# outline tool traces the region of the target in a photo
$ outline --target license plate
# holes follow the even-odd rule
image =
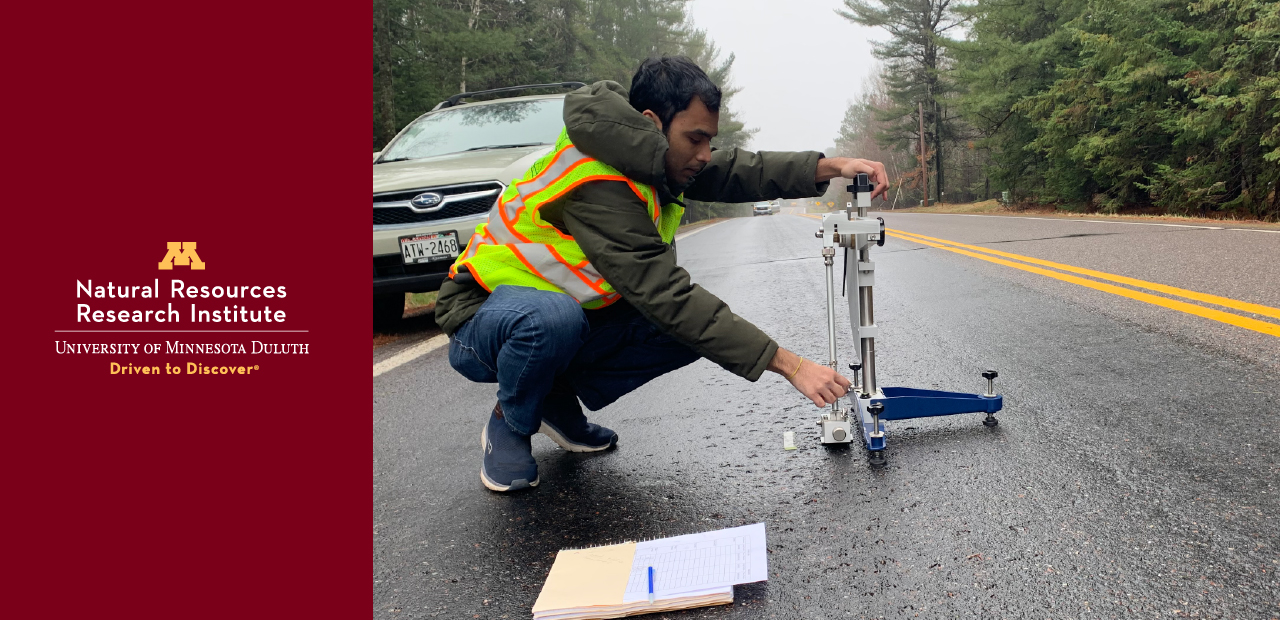
[[[448,260],[456,258],[460,252],[456,231],[423,234],[401,237],[399,241],[404,264],[414,264]]]

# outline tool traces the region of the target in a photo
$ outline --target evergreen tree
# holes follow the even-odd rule
[[[1177,150],[1175,159],[1158,163],[1145,186],[1157,204],[1173,211],[1235,209],[1273,219],[1280,216],[1280,76],[1280,3],[1257,0],[1209,0],[1191,5],[1190,22],[1179,29],[1186,39],[1196,42],[1199,65],[1171,83],[1188,103],[1182,109],[1164,110],[1162,126],[1173,135]]]
[[[740,121],[731,104],[731,100],[741,89],[733,86],[730,73],[736,57],[731,53],[724,61],[719,60],[720,51],[713,41],[708,40],[705,30],[689,30],[680,52],[691,59],[707,73],[709,78],[722,90],[719,114],[718,134],[712,141],[712,146],[719,149],[744,148],[759,129],[746,129],[744,123]]]
[[[1011,190],[1017,198],[1037,192],[1041,199],[1054,200],[1052,192],[1045,192],[1044,180],[1048,164],[1044,154],[1026,147],[1038,136],[1030,117],[1016,106],[1026,98],[1044,92],[1058,79],[1060,69],[1075,67],[1078,61],[1079,49],[1074,34],[1063,26],[1082,15],[1086,0],[1002,0],[997,2],[979,2],[959,9],[971,23],[966,41],[948,41],[947,52],[956,61],[952,75],[962,93],[958,99],[959,110],[965,121],[977,134],[976,146],[989,158],[988,173],[998,190]]]
[[[631,76],[642,60],[650,56],[683,53],[695,59],[726,92],[725,103],[737,92],[729,79],[734,57],[721,61],[715,44],[701,31],[688,27],[685,11],[686,0],[375,0],[373,7],[373,148],[383,146],[399,129],[452,94],[516,85],[611,79],[629,87]],[[721,112],[722,128],[717,147],[742,146],[754,132],[745,128],[728,105]]]
[[[1268,219],[1280,217],[1276,187],[1280,180],[1280,4],[1261,0],[1207,0],[1190,4],[1166,0],[983,0],[963,10],[972,23],[967,40],[951,42],[947,49],[955,64],[953,75],[966,92],[959,98],[964,119],[982,134],[977,144],[988,151],[997,183],[1033,200],[1114,211],[1131,206],[1157,207],[1167,212],[1196,213],[1226,210]]]
[[[878,118],[888,124],[881,137],[884,143],[906,144],[919,140],[918,106],[923,106],[925,121],[924,140],[934,151],[935,190],[939,196],[946,185],[942,164],[943,142],[955,138],[956,130],[953,120],[946,117],[944,98],[955,91],[944,73],[946,68],[943,45],[947,34],[961,25],[963,18],[954,9],[950,0],[844,0],[846,10],[836,11],[843,17],[858,24],[885,29],[891,35],[888,41],[874,44],[874,55],[885,62],[884,77],[893,106],[877,112]]]
[[[1241,209],[1264,218],[1277,216],[1276,163],[1266,161],[1280,109],[1275,99],[1277,81],[1276,4],[1256,0],[1212,1],[1189,5],[1171,0],[1131,0],[1123,2],[1090,2],[1085,13],[1068,24],[1081,45],[1079,66],[1061,71],[1061,78],[1045,91],[1018,104],[1032,119],[1039,135],[1028,146],[1047,157],[1046,186],[1065,200],[1089,200],[1111,212],[1127,205],[1153,204],[1175,212],[1205,212],[1216,209]]]

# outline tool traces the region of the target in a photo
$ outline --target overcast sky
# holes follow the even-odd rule
[[[822,150],[832,145],[848,102],[856,97],[875,60],[871,56],[870,38],[884,39],[884,31],[858,26],[833,12],[844,5],[841,0],[692,0],[687,7],[690,17],[721,49],[722,59],[732,53],[737,55],[731,74],[734,85],[744,89],[732,99],[733,108],[748,127],[760,129],[747,148],[754,150]]]

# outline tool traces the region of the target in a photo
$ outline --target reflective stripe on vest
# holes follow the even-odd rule
[[[659,205],[654,187],[632,181],[615,169],[578,151],[563,130],[553,150],[535,162],[525,174],[508,186],[491,209],[486,223],[479,225],[450,271],[450,277],[456,276],[459,267],[466,266],[481,286],[491,292],[498,286],[506,284],[563,292],[571,296],[586,308],[604,307],[618,300],[620,296],[592,266],[575,240],[541,218],[539,209],[565,196],[581,184],[592,181],[624,181],[646,206],[648,213],[664,242],[671,243],[684,210],[679,204]]]

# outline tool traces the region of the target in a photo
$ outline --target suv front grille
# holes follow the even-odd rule
[[[490,210],[504,186],[496,181],[437,188],[427,188],[374,194],[373,226],[418,223],[481,214]],[[429,191],[444,195],[447,202],[449,196],[477,192],[494,192],[493,195],[445,203],[444,209],[429,213],[419,213],[406,206],[377,206],[389,203],[404,203],[421,193]]]
[[[400,254],[373,256],[374,276],[380,277],[430,274],[448,272],[454,261],[439,261],[427,263],[419,263],[405,266]]]

